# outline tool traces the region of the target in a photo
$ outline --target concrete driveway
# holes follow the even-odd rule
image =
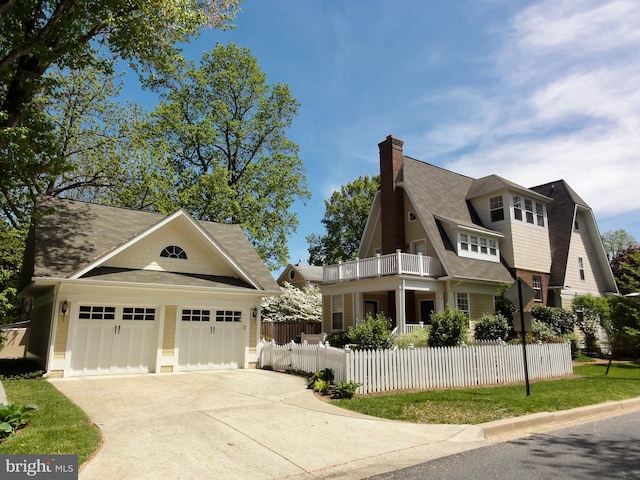
[[[269,371],[247,369],[165,374],[58,379],[52,379],[51,383],[85,411],[103,432],[104,444],[94,457],[81,468],[80,479],[122,480],[129,479],[302,479],[333,478],[356,479],[393,470],[487,444],[481,428],[474,426],[440,425],[419,425],[387,421],[350,413],[319,400],[307,389],[303,378]]]

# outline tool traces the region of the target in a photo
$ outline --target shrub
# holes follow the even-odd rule
[[[541,305],[534,305],[531,310],[532,318],[545,324],[553,331],[555,336],[562,336],[573,332],[575,323],[575,314],[571,311],[556,307],[549,307]]]
[[[354,382],[340,382],[332,387],[332,398],[337,399],[351,399],[354,395],[357,389],[361,384]]]
[[[429,346],[433,347],[446,346],[457,346],[463,343],[466,337],[468,326],[468,320],[466,314],[459,310],[451,310],[448,306],[445,311],[436,313],[432,315],[432,325],[428,341]]]
[[[314,386],[317,381],[325,381],[329,383],[333,381],[335,374],[334,370],[330,368],[326,368],[313,374],[310,378],[307,384],[307,388],[311,389],[315,389]]]
[[[343,348],[350,343],[349,334],[345,331],[339,331],[330,333],[326,337],[326,342],[328,342],[330,346],[337,348]]]
[[[580,339],[575,333],[565,334],[564,338],[570,341],[571,347],[571,355],[573,360],[577,359],[580,354]]]
[[[475,325],[474,338],[477,340],[506,340],[511,327],[510,324],[504,316],[498,313],[494,315],[488,314],[483,314],[482,316]]]
[[[37,409],[37,406],[33,405],[18,406],[16,405],[5,405],[0,402],[0,438],[7,438],[14,432],[26,423],[26,413],[33,410]]]
[[[324,395],[328,393],[331,386],[331,383],[328,381],[319,379],[315,381],[313,386],[313,390]]]
[[[348,336],[352,343],[357,344],[359,349],[384,349],[391,348],[394,342],[394,338],[391,329],[391,321],[382,314],[378,314],[375,318],[371,314],[367,314],[364,320],[357,322],[355,327],[350,327],[348,331]]]
[[[417,348],[422,347],[427,347],[428,345],[429,330],[425,328],[420,329],[416,329],[411,332],[407,333],[403,333],[398,336],[395,343],[400,348],[407,348],[410,344]]]

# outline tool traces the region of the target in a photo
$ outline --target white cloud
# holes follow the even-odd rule
[[[500,75],[500,82],[488,92],[480,91],[468,95],[485,99],[473,105],[481,107],[478,115],[459,117],[426,134],[430,140],[449,134],[449,144],[440,142],[444,153],[467,147],[468,152],[445,165],[452,170],[475,177],[496,173],[527,187],[563,178],[588,202],[598,216],[613,216],[627,212],[640,212],[637,191],[637,177],[640,170],[640,70],[640,12],[635,1],[567,1],[549,0],[532,5],[514,17],[511,31],[505,35],[502,48],[496,55],[495,69]]]

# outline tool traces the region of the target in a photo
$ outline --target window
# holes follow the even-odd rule
[[[529,199],[525,199],[525,205],[526,219],[527,223],[533,224],[534,223],[533,202]]]
[[[542,280],[540,276],[533,276],[532,281],[532,288],[533,288],[535,292],[534,297],[535,301],[540,301],[540,303],[543,299],[542,292]]]
[[[79,319],[96,320],[115,320],[115,307],[107,306],[85,306],[81,305],[79,308]]]
[[[416,219],[417,218],[415,213],[413,212],[409,212],[408,215],[408,221],[411,222],[415,221]]]
[[[211,311],[207,309],[182,309],[182,321],[192,321],[192,322],[196,321],[209,322],[211,318]]]
[[[579,270],[580,280],[585,280],[585,274],[583,258],[582,257],[578,257],[578,264]]]
[[[494,222],[504,220],[505,216],[504,215],[503,200],[503,196],[496,196],[489,199],[490,207],[490,211],[491,221]]]
[[[425,255],[426,253],[426,244],[424,240],[417,240],[419,241],[411,242],[412,253],[415,254],[420,254]]]
[[[456,295],[456,308],[461,311],[464,312],[468,319],[470,317],[469,298],[468,293],[462,293],[458,292]]]
[[[291,280],[295,280],[296,274],[295,270],[291,269],[289,272],[289,279]]]
[[[144,321],[155,321],[155,308],[133,307],[124,307],[123,311],[122,320]]]
[[[186,260],[187,256],[186,252],[180,247],[175,245],[171,245],[164,248],[161,253],[160,256],[164,258],[170,258]]]
[[[515,195],[514,194],[513,199],[514,218],[521,221],[523,220],[522,207],[522,198],[519,196]]]
[[[463,257],[485,259],[483,260],[499,261],[498,258],[499,253],[498,248],[498,241],[494,239],[474,235],[470,235],[463,233],[458,233],[458,254]]]
[[[241,311],[216,310],[215,322],[242,322],[242,315]]]
[[[343,323],[343,299],[342,295],[332,295],[332,330],[341,330],[344,328]]]
[[[577,218],[576,218],[574,222],[574,226],[575,230],[579,230],[579,222]]]
[[[544,213],[544,207],[542,204],[535,202],[536,211],[537,225],[543,227],[545,226]]]

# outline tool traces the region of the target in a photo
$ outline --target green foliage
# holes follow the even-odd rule
[[[619,250],[612,258],[610,262],[613,274],[616,280],[620,293],[624,295],[636,292],[640,292],[640,246],[636,245]]]
[[[610,309],[606,298],[600,297],[595,297],[588,294],[586,295],[580,295],[575,297],[572,302],[572,309],[577,319],[576,323],[584,334],[585,353],[597,355],[600,354],[600,347],[598,341],[598,329],[600,324],[605,325],[609,321]]]
[[[511,284],[502,284],[498,287],[495,299],[495,313],[503,316],[507,321],[511,322],[513,315],[517,308],[505,295]]]
[[[314,382],[313,389],[314,391],[324,395],[328,393],[332,384],[328,381],[319,379]]]
[[[325,235],[312,234],[306,237],[309,247],[309,263],[313,265],[326,265],[354,259],[357,255],[361,239],[375,194],[379,188],[380,183],[379,176],[362,176],[341,187],[339,191],[334,192],[329,200],[325,200],[325,214],[322,221],[326,231]]]
[[[433,314],[431,319],[432,325],[428,342],[430,347],[455,346],[461,345],[465,341],[468,328],[468,319],[465,313],[459,310],[451,310],[448,305],[446,309],[447,310]]]
[[[396,344],[398,348],[408,348],[410,344],[417,348],[422,348],[428,346],[429,331],[426,327],[421,329],[415,329],[411,332],[402,333],[397,336],[396,340]]]
[[[545,324],[552,330],[555,335],[561,336],[574,332],[575,316],[574,312],[557,307],[549,307],[541,305],[534,305],[531,310],[532,318]]]
[[[357,320],[355,327],[349,327],[348,334],[351,343],[356,344],[358,349],[387,349],[392,347],[394,343],[394,338],[391,329],[391,321],[380,312],[375,318],[371,314],[367,314],[364,320]]]
[[[343,348],[350,343],[349,333],[345,331],[337,331],[327,334],[325,341],[329,343],[330,346],[337,348]]]
[[[609,260],[610,261],[622,251],[630,247],[638,246],[637,240],[625,230],[621,229],[604,232],[601,236],[602,241]]]
[[[511,328],[510,324],[503,315],[499,314],[492,315],[490,314],[483,314],[481,318],[476,322],[474,330],[474,336],[475,340],[506,340]]]
[[[261,302],[261,315],[263,319],[276,322],[321,322],[322,316],[322,299],[320,291],[318,287],[307,287],[300,289],[286,282],[282,288],[283,294],[276,296],[263,298]]]
[[[14,432],[25,424],[27,420],[26,416],[27,412],[38,409],[36,405],[30,404],[24,406],[12,405],[5,405],[0,402],[0,438],[7,438]]]
[[[566,334],[564,337],[565,339],[570,341],[572,359],[575,360],[579,358],[580,354],[580,340],[578,336],[574,333],[569,333],[571,334]]]
[[[606,298],[609,305],[610,313],[609,318],[603,322],[603,326],[610,340],[613,356],[630,357],[636,358],[640,357],[640,302],[634,298],[624,297],[612,296]]]
[[[314,389],[316,382],[321,381],[326,382],[330,384],[333,380],[335,376],[334,370],[330,368],[326,368],[314,373],[309,379],[307,383],[307,388]]]
[[[352,382],[339,382],[331,388],[331,394],[332,398],[337,399],[350,399],[354,396],[356,391],[361,385],[360,383]]]
[[[169,166],[173,175],[168,195],[164,198],[162,208],[173,210],[183,207],[198,219],[241,225],[261,257],[271,269],[284,265],[288,259],[287,238],[297,228],[298,218],[290,209],[296,201],[309,198],[304,165],[299,156],[299,147],[286,136],[300,105],[286,84],[268,85],[266,76],[248,49],[230,43],[226,45],[217,44],[212,51],[204,53],[200,64],[178,64],[171,73],[164,76],[161,83],[161,102],[152,114],[146,128],[154,157]]]

